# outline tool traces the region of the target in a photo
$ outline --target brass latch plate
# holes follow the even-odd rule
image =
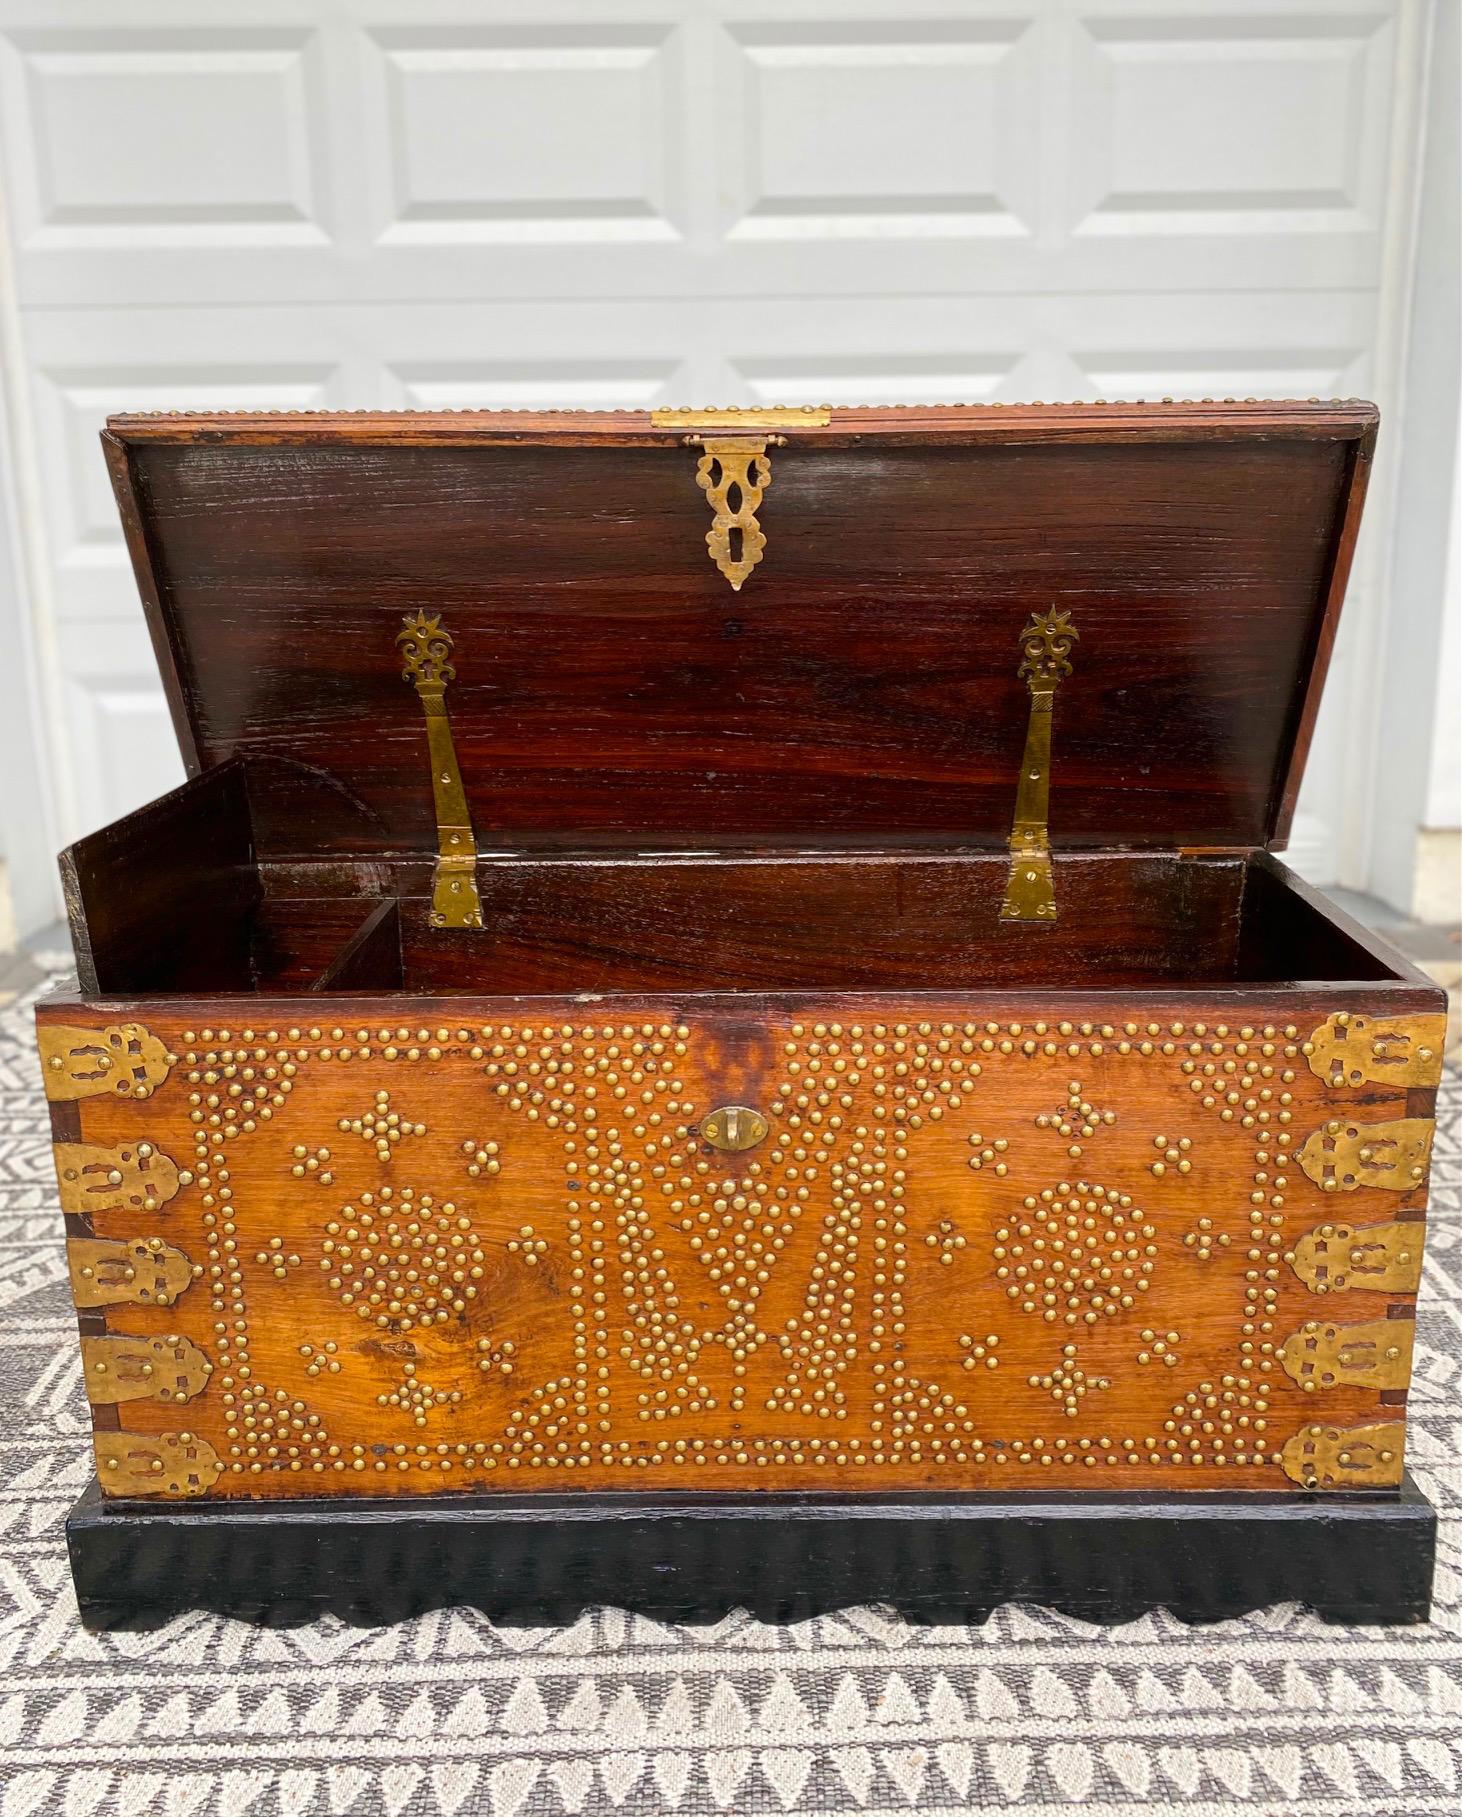
[[[705,539],[712,562],[737,592],[762,559],[767,541],[756,514],[773,479],[768,446],[784,444],[786,437],[769,431],[825,426],[832,420],[829,407],[720,408],[652,410],[651,426],[686,431],[685,442],[700,449],[695,478],[713,508],[712,526]]]
[[[700,1124],[700,1134],[707,1143],[721,1151],[734,1153],[746,1151],[762,1142],[769,1132],[769,1124],[765,1116],[754,1108],[741,1105],[723,1105],[710,1112]]]
[[[697,483],[706,493],[713,510],[712,528],[705,537],[711,559],[736,592],[762,559],[767,540],[755,515],[771,482],[771,466],[766,454],[767,441],[716,436],[702,440],[704,451],[697,462]]]

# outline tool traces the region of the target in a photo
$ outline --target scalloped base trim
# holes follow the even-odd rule
[[[160,1506],[104,1503],[94,1481],[68,1516],[67,1533],[79,1609],[88,1629],[151,1629],[195,1609],[274,1627],[298,1626],[328,1614],[354,1626],[384,1626],[438,1608],[470,1605],[500,1624],[565,1625],[596,1604],[624,1607],[666,1622],[707,1623],[743,1607],[765,1622],[791,1622],[861,1604],[889,1605],[914,1622],[980,1625],[1004,1602],[1039,1604],[1094,1623],[1123,1623],[1161,1606],[1190,1624],[1230,1619],[1277,1602],[1302,1602],[1330,1623],[1422,1623],[1429,1615],[1437,1519],[1409,1474],[1399,1491],[1366,1495],[1023,1496],[613,1495],[454,1498],[426,1504],[350,1501]]]

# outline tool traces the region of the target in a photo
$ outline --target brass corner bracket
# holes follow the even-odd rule
[[[1405,1428],[1399,1421],[1353,1427],[1305,1425],[1284,1444],[1279,1459],[1285,1475],[1306,1489],[1331,1489],[1393,1487],[1402,1483]]]
[[[175,1162],[154,1145],[144,1141],[109,1148],[90,1144],[60,1143],[53,1145],[60,1201],[62,1212],[89,1214],[116,1209],[152,1213],[178,1193],[183,1178]]]
[[[66,1102],[107,1095],[136,1100],[147,1099],[167,1078],[174,1058],[163,1042],[138,1023],[115,1024],[100,1029],[43,1021],[38,1024],[38,1044],[42,1062],[46,1097],[53,1102]]]
[[[216,1483],[224,1467],[214,1447],[193,1433],[98,1431],[93,1439],[102,1494],[120,1497],[155,1495],[189,1496],[204,1493]]]
[[[1379,1122],[1334,1118],[1311,1132],[1297,1152],[1301,1170],[1325,1192],[1348,1192],[1369,1187],[1405,1193],[1426,1185],[1436,1123],[1428,1117]]]
[[[476,843],[444,699],[446,687],[457,675],[450,659],[454,640],[437,615],[422,611],[406,617],[396,639],[403,661],[402,678],[413,684],[421,702],[426,724],[438,842],[432,894],[431,924],[435,927],[481,928],[482,914],[476,879]]]
[[[1058,917],[1049,839],[1049,792],[1054,694],[1059,682],[1072,673],[1070,654],[1079,634],[1071,623],[1069,612],[1054,609],[1042,615],[1033,614],[1022,635],[1023,658],[1016,674],[1028,684],[1031,703],[1014,819],[1009,842],[1011,864],[1000,916],[1001,921],[1051,923]]]
[[[82,1338],[83,1378],[87,1398],[93,1407],[149,1399],[183,1402],[191,1399],[204,1390],[215,1367],[200,1347],[184,1335],[142,1336],[127,1333]]]
[[[1339,1293],[1354,1290],[1412,1295],[1418,1291],[1422,1272],[1424,1225],[1419,1220],[1360,1226],[1327,1221],[1300,1237],[1288,1259],[1297,1277],[1315,1294]]]
[[[123,1304],[167,1306],[173,1303],[202,1272],[201,1265],[192,1263],[185,1253],[164,1243],[160,1237],[137,1237],[129,1239],[69,1238],[66,1245],[68,1270],[74,1303],[80,1310]]]
[[[1374,1017],[1340,1010],[1315,1029],[1302,1047],[1311,1071],[1333,1088],[1356,1087],[1368,1083],[1393,1085],[1399,1088],[1430,1087],[1440,1083],[1446,1032],[1445,1015],[1393,1016]]]
[[[1277,1353],[1287,1375],[1306,1393],[1347,1385],[1388,1391],[1404,1389],[1410,1384],[1415,1331],[1412,1319],[1381,1319],[1350,1325],[1311,1319],[1287,1338]]]

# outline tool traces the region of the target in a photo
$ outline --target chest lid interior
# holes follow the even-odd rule
[[[175,725],[191,773],[237,756],[266,759],[254,804],[262,857],[436,851],[441,833],[418,690],[403,680],[402,623],[426,612],[452,637],[443,701],[479,852],[933,850],[1002,847],[1010,836],[1036,688],[1021,668],[1031,619],[1069,623],[1077,638],[1050,698],[1049,833],[1053,848],[1247,849],[1284,843],[1349,565],[1376,426],[1372,406],[1346,402],[744,411],[132,416],[113,418],[104,439]],[[343,805],[335,819],[299,810],[290,777],[323,778]]]

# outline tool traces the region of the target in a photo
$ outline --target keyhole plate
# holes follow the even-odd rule
[[[727,1105],[713,1110],[701,1121],[700,1134],[704,1140],[719,1150],[730,1152],[739,1152],[749,1149],[764,1140],[769,1130],[767,1119],[757,1110],[745,1106]]]

